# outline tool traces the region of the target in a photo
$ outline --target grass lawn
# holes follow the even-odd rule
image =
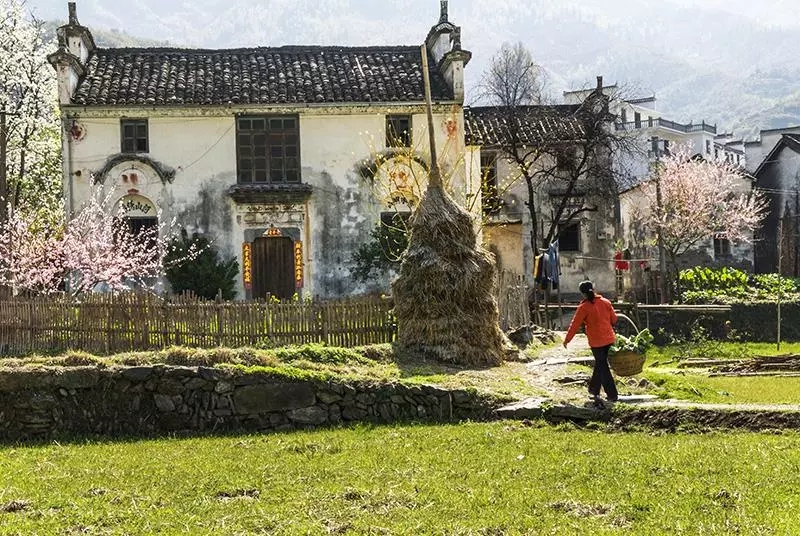
[[[800,377],[761,376],[757,377],[709,377],[701,370],[690,368],[677,368],[680,359],[686,357],[709,359],[747,359],[756,356],[764,356],[790,354],[800,354],[800,343],[783,343],[779,353],[775,344],[763,343],[744,343],[705,341],[705,342],[649,348],[647,352],[647,361],[642,376],[658,386],[657,394],[664,398],[673,398],[700,402],[748,404],[800,404]]]
[[[507,422],[445,426],[366,427],[274,435],[73,444],[0,448],[0,534],[31,535],[70,534],[530,534],[800,534],[800,451],[798,434],[757,434],[657,435],[641,433],[612,434],[564,427],[527,427]]]
[[[800,404],[800,377],[711,377],[689,372],[677,376],[674,372],[653,372],[659,369],[645,370],[642,376],[659,387],[656,393],[663,398],[671,398],[711,403],[750,404]]]

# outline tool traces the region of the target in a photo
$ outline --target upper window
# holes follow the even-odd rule
[[[639,112],[635,112],[634,115],[634,120],[635,128],[639,129],[642,125],[641,124],[641,115]]]
[[[499,212],[502,207],[502,201],[499,194],[499,190],[497,166],[497,156],[492,153],[481,153],[480,160],[482,183],[482,205],[484,214],[487,216]]]
[[[148,123],[146,119],[123,119],[121,122],[121,153],[149,153],[149,148]]]
[[[411,115],[390,115],[386,117],[386,147],[411,147]]]
[[[559,243],[559,250],[565,252],[580,252],[580,244],[581,226],[579,221],[566,224],[560,224],[558,237]]]
[[[706,154],[711,154],[711,140],[705,140],[705,150]]]
[[[237,118],[237,170],[239,183],[300,183],[299,148],[299,122],[297,116],[242,116]]]
[[[557,171],[565,171],[569,172],[573,171],[576,166],[577,155],[573,149],[565,149],[556,153],[556,167]]]

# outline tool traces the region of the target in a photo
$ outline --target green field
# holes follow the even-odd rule
[[[58,444],[0,449],[0,515],[0,534],[31,535],[70,534],[552,534],[800,534],[800,437],[796,434],[681,434],[613,433],[503,422],[446,426],[365,427],[274,435],[146,441]]]

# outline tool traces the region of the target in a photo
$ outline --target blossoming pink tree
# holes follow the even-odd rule
[[[164,260],[171,243],[170,226],[163,223],[136,233],[126,224],[119,209],[112,208],[109,197],[101,199],[93,195],[85,206],[61,228],[53,229],[37,224],[36,214],[13,211],[6,224],[0,228],[0,269],[0,284],[10,287],[16,292],[27,292],[47,294],[65,290],[74,295],[92,291],[101,286],[108,290],[141,289],[153,289],[164,270]],[[191,250],[186,256],[174,262],[180,263],[189,260],[199,252]]]
[[[647,203],[633,219],[654,236],[656,241],[661,238],[665,255],[671,267],[676,270],[677,260],[680,256],[712,239],[715,233],[723,233],[732,244],[738,242],[751,243],[755,232],[766,215],[767,203],[763,195],[752,188],[751,183],[739,169],[723,161],[710,161],[694,158],[688,147],[679,147],[676,151],[662,159],[655,171],[652,180],[645,185]],[[660,201],[657,194],[657,183],[661,191]],[[678,273],[672,273],[671,277],[676,277]]]

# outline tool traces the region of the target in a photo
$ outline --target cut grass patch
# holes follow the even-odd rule
[[[800,377],[784,377],[772,376],[744,377],[728,376],[710,377],[699,374],[684,373],[679,375],[674,373],[652,372],[646,370],[642,376],[659,387],[657,394],[663,398],[671,398],[701,402],[736,404],[800,404]]]
[[[0,448],[0,474],[4,475],[0,504],[24,500],[26,509],[0,514],[0,534],[59,534],[84,532],[106,534],[495,534],[799,534],[800,518],[796,514],[800,458],[797,434],[616,434],[576,430],[574,426],[543,427],[504,422],[450,426],[365,427],[274,435]]]

